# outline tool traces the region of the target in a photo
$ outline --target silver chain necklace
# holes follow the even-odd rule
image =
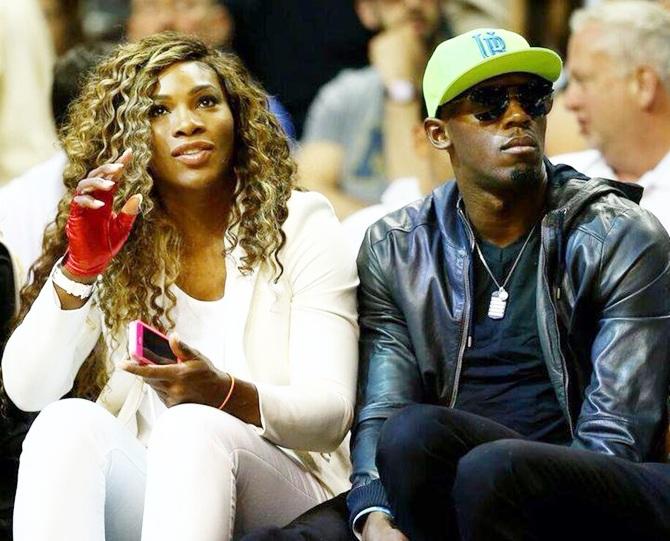
[[[509,299],[509,294],[505,288],[509,281],[537,225],[537,222],[529,233],[510,270],[504,280],[502,284],[499,284],[489,267],[476,240],[475,245],[479,257],[489,275],[497,287],[497,291],[492,292],[490,302],[488,313],[488,317],[495,320],[502,319],[505,314],[507,303]]]

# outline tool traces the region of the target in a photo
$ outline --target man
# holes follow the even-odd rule
[[[564,165],[555,166],[542,158],[547,114],[552,106],[552,84],[561,70],[560,58],[548,49],[530,48],[522,37],[504,30],[480,28],[442,43],[425,68],[424,91],[429,116],[423,125],[433,146],[449,153],[455,177],[427,197],[381,219],[368,230],[359,257],[359,321],[361,332],[358,404],[352,437],[353,487],[347,498],[352,530],[365,541],[633,539],[665,539],[670,532],[670,467],[649,462],[663,458],[670,358],[670,239],[655,217],[635,204],[641,190],[636,186],[587,177]],[[347,540],[335,517],[344,509],[341,497],[312,510],[281,531],[263,531],[244,540]]]
[[[560,59],[550,50],[529,47],[521,36],[502,30],[477,30],[449,40],[437,48],[426,68],[423,87],[429,114],[424,126],[432,145],[449,153],[456,181],[443,185],[426,198],[380,220],[368,230],[359,256],[361,349],[358,405],[352,440],[353,488],[347,497],[353,528],[366,540],[507,539],[661,539],[670,535],[670,474],[657,466],[634,463],[662,459],[669,377],[670,287],[670,239],[656,219],[633,202],[640,196],[638,187],[583,176],[566,166],[554,166],[543,158],[544,131],[552,97],[551,83],[560,75]]]
[[[420,162],[421,167],[416,174],[392,180],[382,195],[380,204],[372,205],[355,212],[342,221],[342,225],[355,257],[358,253],[367,228],[385,215],[429,194],[432,190],[454,176],[449,159],[448,154],[432,146],[426,136],[423,126],[423,122],[427,115],[423,105],[420,113],[412,127],[411,134],[413,150]]]
[[[130,13],[127,23],[128,38],[132,41],[136,41],[148,35],[166,30],[172,30],[194,35],[199,37],[211,45],[219,47],[229,47],[232,38],[233,22],[228,9],[218,0],[131,0]]]
[[[628,1],[601,4],[590,8],[576,11],[571,18],[572,33],[568,47],[569,84],[565,98],[566,106],[576,115],[582,132],[595,149],[557,156],[555,161],[571,165],[590,176],[599,176],[637,183],[645,189],[641,205],[654,213],[666,228],[670,228],[670,107],[670,11],[652,2]]]
[[[390,179],[416,174],[418,160],[412,151],[411,128],[420,111],[418,85],[429,54],[434,47],[449,32],[440,9],[441,0],[355,0],[355,6],[363,26],[378,33],[369,44],[370,66],[356,70],[345,70],[320,90],[308,112],[300,151],[297,156],[300,177],[307,187],[324,193],[333,204],[341,219],[363,207],[378,202]]]

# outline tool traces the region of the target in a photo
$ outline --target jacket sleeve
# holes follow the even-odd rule
[[[62,310],[52,282],[49,277],[25,318],[8,340],[2,360],[2,375],[7,394],[17,407],[25,411],[38,411],[62,397],[72,389],[76,375],[85,360],[93,349],[101,332],[100,314],[91,296],[84,306],[75,310]]]
[[[392,269],[386,269],[381,265],[378,250],[383,249],[380,244],[371,243],[369,230],[358,257],[360,283],[358,296],[361,333],[359,352],[359,375],[357,407],[352,438],[353,487],[348,499],[350,518],[354,517],[363,509],[375,506],[388,506],[375,463],[376,448],[382,426],[387,418],[407,405],[421,401],[421,384],[417,364],[404,315],[392,293]]]
[[[658,220],[650,213],[636,207],[628,211],[614,221],[603,242],[594,301],[600,312],[596,336],[591,348],[592,374],[576,424],[573,446],[637,461],[643,461],[658,457],[659,445],[667,428],[666,404],[670,373],[670,239]]]
[[[329,203],[318,193],[297,193],[292,196],[289,207],[289,218],[285,224],[286,244],[280,256],[284,274],[291,289],[288,330],[288,349],[289,371],[286,385],[256,383],[259,394],[262,423],[261,435],[277,445],[298,450],[328,452],[335,450],[345,438],[353,420],[356,381],[358,330],[355,292],[358,282],[355,264],[341,227]]]

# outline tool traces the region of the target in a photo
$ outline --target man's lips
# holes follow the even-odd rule
[[[514,137],[506,141],[500,148],[503,151],[522,148],[526,148],[530,147],[534,149],[538,147],[537,141],[533,137],[527,136],[520,136],[518,137]]]
[[[518,136],[520,137],[515,137],[508,140],[500,147],[501,152],[508,155],[527,155],[536,154],[540,148],[535,138],[528,136]]]

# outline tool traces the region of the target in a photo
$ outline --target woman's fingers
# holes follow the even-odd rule
[[[122,163],[125,167],[129,164],[133,157],[132,150],[128,148],[122,154],[117,160],[117,163]]]
[[[132,159],[132,152],[130,149],[126,149],[120,157],[114,162],[105,164],[90,171],[86,178],[101,177],[111,180],[118,180],[125,169]]]
[[[115,182],[107,179],[98,177],[88,178],[82,180],[78,183],[76,191],[78,195],[86,194],[100,190],[105,191],[109,191],[115,186]]]
[[[78,195],[73,198],[73,201],[79,206],[85,208],[94,209],[98,209],[102,208],[105,204],[103,201],[96,199],[89,195]]]
[[[120,212],[120,213],[129,215],[133,216],[138,215],[140,211],[143,198],[142,194],[135,194],[126,201]]]
[[[89,172],[86,178],[101,177],[106,178],[112,180],[116,180],[126,167],[123,163],[109,163],[98,167]]]

